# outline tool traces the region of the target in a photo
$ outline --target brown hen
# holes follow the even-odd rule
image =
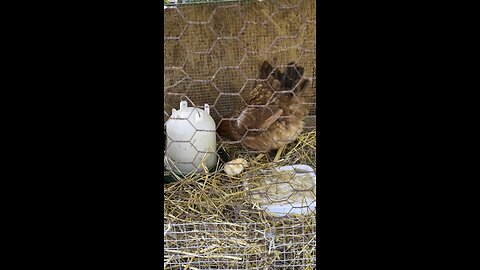
[[[259,77],[263,81],[254,87],[254,88],[245,100],[247,105],[227,116],[220,123],[217,130],[219,136],[226,140],[235,141],[242,141],[244,145],[252,150],[261,151],[265,151],[282,148],[287,144],[295,140],[302,131],[304,126],[304,120],[308,113],[308,109],[301,95],[310,83],[310,80],[302,78],[304,70],[302,66],[298,66],[293,62],[288,64],[283,74],[277,67],[275,70],[271,64],[266,61],[260,66],[260,73]]]

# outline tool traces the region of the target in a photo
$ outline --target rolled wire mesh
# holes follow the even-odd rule
[[[259,65],[266,60],[282,70],[292,61],[304,68],[303,78],[311,79],[310,88],[304,91],[302,106],[308,108],[302,135],[285,147],[282,161],[273,164],[265,151],[263,157],[259,156],[259,152],[247,147],[240,140],[241,152],[229,149],[230,144],[217,135],[218,143],[215,153],[218,158],[217,166],[209,172],[189,174],[182,183],[176,183],[165,188],[166,204],[164,212],[164,269],[312,269],[316,268],[315,253],[316,240],[315,205],[315,184],[304,186],[291,175],[284,179],[278,175],[275,168],[297,164],[308,164],[316,174],[315,136],[316,98],[316,50],[315,37],[316,19],[315,14],[316,0],[251,1],[208,1],[207,5],[194,1],[196,5],[187,5],[189,1],[180,1],[164,10],[164,123],[171,117],[172,109],[178,109],[180,101],[186,101],[189,107],[204,108],[204,104],[210,104],[210,114],[217,125],[238,109],[246,106],[253,89],[263,81],[259,79]],[[222,170],[224,163],[238,155],[242,152],[242,157],[252,162],[248,171],[237,178],[226,175]],[[281,218],[267,214],[261,204],[275,204],[290,205],[290,212]],[[307,215],[293,214],[298,206],[298,201],[308,197],[309,202],[302,201],[300,208],[309,210]],[[206,153],[198,150],[197,159]]]

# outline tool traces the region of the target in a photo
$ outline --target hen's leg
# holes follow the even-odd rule
[[[282,153],[285,148],[285,145],[282,145],[277,151],[276,155],[273,161],[274,162],[278,162],[280,159],[280,157]]]

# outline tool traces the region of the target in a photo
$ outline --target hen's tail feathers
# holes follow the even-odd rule
[[[297,97],[298,96],[301,95],[304,91],[304,90],[308,88],[308,87],[311,83],[311,80],[309,79],[301,78],[299,82],[295,87],[293,90],[293,91]]]
[[[274,78],[280,82],[281,82],[284,76],[284,72],[283,74],[277,67],[274,72]]]
[[[270,74],[271,74],[273,70],[273,66],[267,61],[264,61],[260,67],[260,71],[259,78],[263,80],[263,79],[267,79]]]
[[[301,94],[305,89],[307,89],[311,82],[310,80],[302,78],[305,69],[301,66],[297,66],[294,61],[288,63],[284,73],[283,73],[277,68],[274,69],[272,65],[268,61],[264,61],[260,68],[260,73],[259,78],[263,80],[268,78],[277,80],[280,82],[280,86],[274,85],[274,90],[292,90],[297,95]],[[273,75],[273,78],[268,76]]]
[[[274,68],[269,62],[265,60],[260,67],[259,72],[259,79],[263,80],[267,79],[271,75],[273,75],[273,77],[270,77],[271,79],[275,79],[279,81],[283,80],[284,74],[277,68],[274,69]]]
[[[295,62],[292,62],[288,63],[284,74],[282,80],[281,78],[282,88],[286,90],[293,90],[303,75],[304,71],[304,68],[300,66],[295,65]]]
[[[307,89],[311,82],[309,79],[306,79],[302,77],[304,73],[304,68],[301,66],[297,66],[294,62],[290,62],[287,67],[285,71],[285,74],[282,80],[282,87],[285,89],[290,89],[298,96],[302,94],[305,89]]]

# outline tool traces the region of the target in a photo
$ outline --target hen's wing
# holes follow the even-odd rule
[[[284,111],[276,106],[266,106],[264,107],[248,107],[243,110],[238,118],[237,123],[237,128],[241,129],[242,128],[250,130],[266,129],[279,118]]]
[[[284,111],[276,106],[266,106],[262,107],[247,107],[243,108],[238,116],[231,119],[226,119],[221,122],[217,130],[218,134],[223,137],[228,138],[232,140],[240,140],[248,131],[252,132],[248,134],[254,134],[263,131],[267,129],[280,118]]]
[[[284,111],[276,103],[269,104],[275,91],[266,84],[261,83],[257,85],[249,94],[249,96],[246,101],[248,105],[239,109],[239,110],[225,117],[230,119],[221,121],[217,130],[218,134],[222,137],[237,141],[241,139],[250,130],[252,135],[267,129],[274,123],[277,121]]]

